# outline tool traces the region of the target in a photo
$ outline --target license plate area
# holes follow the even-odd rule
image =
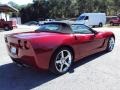
[[[12,54],[17,54],[17,48],[13,46],[11,46],[10,51]]]

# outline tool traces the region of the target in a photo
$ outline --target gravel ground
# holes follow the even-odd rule
[[[102,52],[88,57],[83,59],[79,62],[75,63],[72,68],[69,72],[65,74],[60,76],[56,76],[50,73],[51,72],[33,70],[28,68],[22,68],[18,67],[14,64],[12,62],[10,58],[7,53],[5,44],[4,39],[4,35],[10,33],[33,30],[35,29],[35,27],[31,27],[19,26],[19,28],[12,31],[1,31],[0,34],[0,57],[1,55],[0,62],[0,90],[120,90],[120,58],[119,60],[120,52],[120,48],[119,50],[120,44],[120,28],[114,27],[116,28],[107,28],[109,27],[101,28],[95,28],[96,30],[105,31],[113,31],[115,34],[116,38],[116,42],[115,47],[113,51],[109,53],[106,53]]]

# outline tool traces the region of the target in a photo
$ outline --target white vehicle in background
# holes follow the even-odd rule
[[[75,24],[84,24],[90,27],[98,26],[101,27],[106,24],[106,14],[104,13],[84,13],[80,15],[75,22]]]
[[[39,25],[43,25],[45,23],[55,21],[55,19],[44,19],[46,20],[41,20],[39,21]]]
[[[46,19],[45,21],[49,22],[54,21],[56,20],[54,19]]]

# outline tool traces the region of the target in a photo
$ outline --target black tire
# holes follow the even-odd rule
[[[115,38],[113,36],[109,38],[108,43],[106,49],[107,52],[111,52],[113,50],[115,43]],[[111,43],[112,43],[112,44],[111,45]]]
[[[10,31],[9,26],[6,25],[4,28],[5,31],[9,31],[9,29]]]
[[[114,26],[114,23],[112,22],[110,22],[110,26]]]
[[[103,27],[103,24],[101,23],[99,23],[99,27]]]
[[[58,49],[53,54],[51,58],[50,65],[49,68],[52,73],[56,74],[56,75],[60,75],[66,73],[70,69],[71,66],[73,61],[73,54],[72,51],[68,48],[67,47],[63,47]],[[60,72],[60,70],[58,70],[59,67],[61,67],[61,64],[60,63],[58,63],[58,66],[56,64],[58,58],[57,58],[60,54],[61,51],[68,51],[70,54],[71,55],[71,62],[69,68],[62,72]],[[62,66],[63,69],[65,69],[65,68],[63,68],[63,67],[65,67],[65,64]],[[65,60],[65,62],[68,62],[66,61],[67,59]],[[62,61],[61,59],[59,61],[61,60]],[[65,52],[64,53],[65,53]],[[60,57],[59,57],[60,58]],[[67,67],[67,66],[66,67]]]
[[[13,27],[10,27],[9,30],[13,30]]]

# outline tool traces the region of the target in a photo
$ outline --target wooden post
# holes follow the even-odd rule
[[[7,22],[7,13],[5,13],[5,18]]]
[[[2,15],[0,11],[0,19],[2,19]]]

